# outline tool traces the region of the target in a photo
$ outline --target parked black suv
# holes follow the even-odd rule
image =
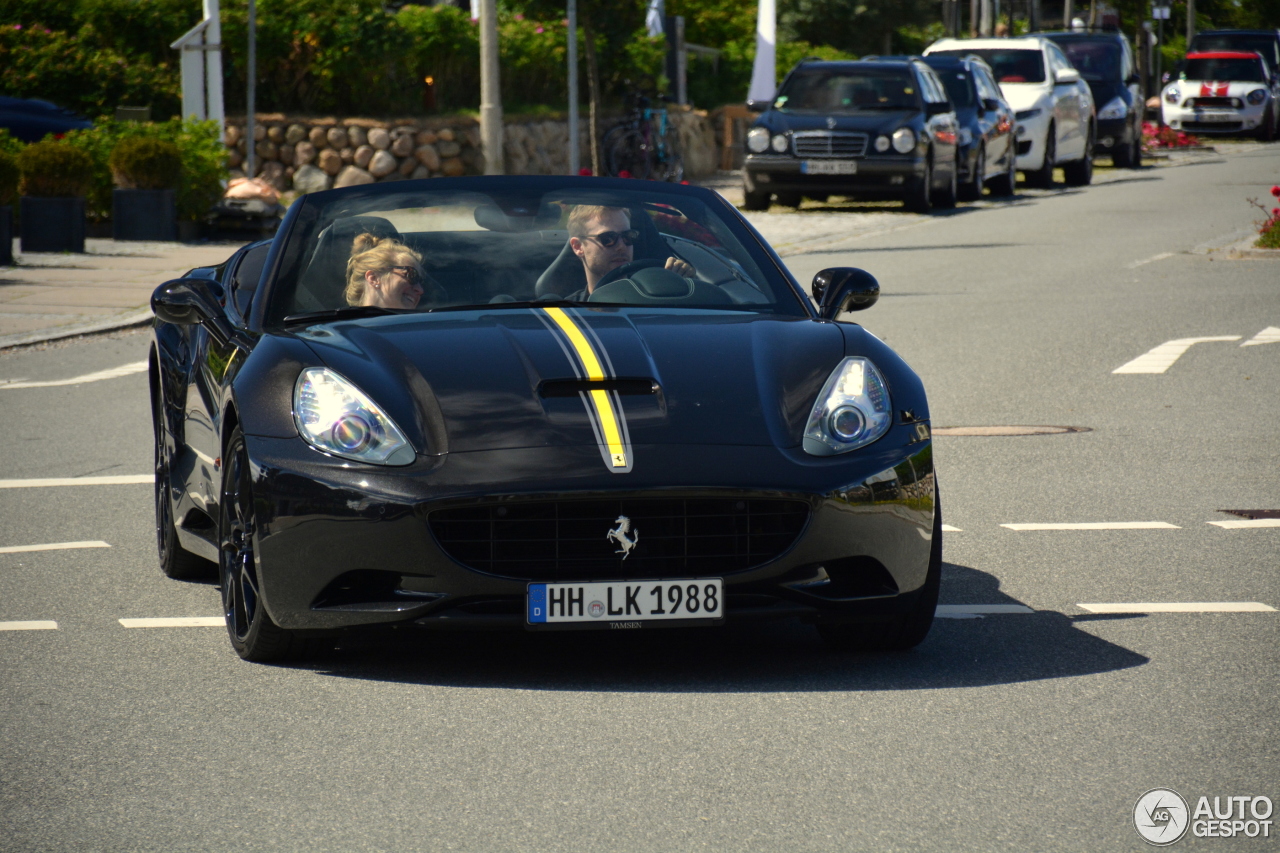
[[[748,210],[765,210],[775,194],[780,204],[799,205],[803,196],[824,198],[831,194],[872,198],[901,198],[909,209],[925,213],[933,206],[954,207],[957,191],[956,145],[959,126],[945,89],[932,70],[917,57],[901,61],[851,62],[814,61],[799,64],[787,75],[772,102],[751,102],[750,107],[764,112],[747,134],[744,176],[745,205]]]
[[[1117,31],[1046,32],[1039,34],[1057,44],[1090,87],[1097,110],[1095,153],[1109,154],[1117,167],[1136,168],[1141,165],[1144,102],[1133,52],[1126,36]]]

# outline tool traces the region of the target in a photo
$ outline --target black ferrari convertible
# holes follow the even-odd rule
[[[292,206],[273,240],[243,247],[221,266],[193,271],[156,289],[150,372],[155,440],[156,522],[161,568],[173,578],[218,573],[231,645],[246,660],[294,656],[315,636],[382,625],[443,629],[651,629],[787,618],[809,621],[837,649],[898,649],[917,645],[930,629],[939,589],[941,536],[926,397],[918,376],[880,340],[839,315],[873,305],[880,287],[866,271],[825,269],[811,283],[812,302],[764,240],[724,198],[707,189],[624,180],[569,177],[484,177],[384,183],[309,194]]]

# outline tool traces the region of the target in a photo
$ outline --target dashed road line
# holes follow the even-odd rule
[[[1241,347],[1253,346],[1280,342],[1280,327],[1271,326],[1266,328],[1250,339],[1241,344]]]
[[[58,626],[56,621],[0,621],[0,631],[19,631],[42,630],[56,630]]]
[[[121,377],[146,371],[148,364],[145,360],[113,368],[63,380],[43,381],[30,381],[22,379],[0,380],[0,390],[9,389],[54,387],[76,385]]]
[[[225,627],[225,617],[182,617],[160,618],[122,618],[117,621],[125,628],[163,628],[186,627]]]
[[[0,489],[48,487],[147,484],[154,484],[154,474],[128,475],[58,478],[10,479],[0,479]]]
[[[1280,527],[1280,519],[1241,519],[1237,520],[1211,521],[1206,523],[1225,529],[1264,528],[1275,528]]]
[[[110,544],[100,540],[83,541],[41,544],[21,546],[8,546],[0,547],[0,554],[19,553],[94,548],[111,548]]]
[[[1164,252],[1159,254],[1127,264],[1125,269],[1135,269],[1144,265],[1174,256],[1175,252]]]
[[[1232,336],[1212,336],[1177,339],[1166,342],[1112,371],[1113,374],[1162,374],[1171,366],[1192,346],[1199,343],[1214,342],[1227,342],[1240,340],[1242,335]]]
[[[1136,613],[1230,613],[1253,612],[1276,612],[1276,608],[1259,602],[1136,602],[1134,603],[1081,603],[1077,605],[1088,612],[1096,614]]]
[[[1121,530],[1144,529],[1182,529],[1177,526],[1166,522],[1154,521],[1144,522],[1105,522],[1083,523],[1013,523],[1003,524],[999,526],[1016,531],[1059,530]]]
[[[947,524],[943,524],[940,529],[944,532],[963,532],[963,530],[959,528]]]

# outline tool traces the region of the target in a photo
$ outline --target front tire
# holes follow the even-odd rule
[[[947,188],[938,193],[937,197],[934,202],[934,206],[940,209],[951,209],[955,207],[958,199],[958,171],[954,159]]]
[[[1086,186],[1091,183],[1093,172],[1093,161],[1092,154],[1094,143],[1094,132],[1091,125],[1086,140],[1085,153],[1082,159],[1066,163],[1063,167],[1065,183],[1069,186]]]
[[[917,183],[903,199],[904,208],[909,211],[922,214],[928,214],[932,208],[932,196],[931,192],[932,176],[931,162],[926,159],[925,172]]]
[[[1032,171],[1025,171],[1028,185],[1042,189],[1051,189],[1054,184],[1054,174],[1056,150],[1056,129],[1051,123],[1046,139],[1044,161],[1040,169]]]
[[[159,563],[162,573],[170,578],[178,580],[205,580],[214,577],[216,569],[214,564],[183,548],[178,538],[171,500],[172,491],[171,464],[169,449],[169,435],[163,399],[159,391],[153,391],[154,479],[155,522]]]
[[[771,202],[771,196],[770,192],[752,191],[744,188],[744,198],[743,209],[750,211],[767,211]]]
[[[1141,167],[1141,134],[1136,134],[1132,142],[1128,145],[1114,151],[1112,158],[1114,166],[1120,168],[1136,169]]]
[[[255,554],[256,512],[253,500],[251,468],[243,434],[237,426],[232,432],[225,456],[227,462],[221,493],[219,534],[220,550],[219,570],[224,612],[230,641],[237,654],[244,660],[258,662],[279,661],[295,656],[303,651],[304,643],[294,632],[278,627],[270,617],[262,600],[260,576]]]
[[[992,196],[1007,197],[1015,196],[1017,179],[1016,156],[1016,151],[1011,143],[1010,149],[1007,154],[1008,165],[1004,173],[992,179],[989,184]]]
[[[978,200],[982,198],[985,185],[985,147],[979,147],[974,163],[972,180],[960,186],[961,199],[968,201]]]
[[[1258,131],[1258,137],[1261,141],[1270,142],[1275,140],[1277,133],[1277,124],[1278,118],[1273,104],[1264,116],[1263,122]]]

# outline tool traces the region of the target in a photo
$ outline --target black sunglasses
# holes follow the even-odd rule
[[[588,235],[590,240],[591,239],[598,243],[604,248],[608,249],[614,247],[620,238],[628,247],[634,245],[639,236],[638,231],[634,230],[627,230],[622,232],[608,231],[595,235]]]
[[[424,280],[423,274],[418,269],[411,267],[390,267],[389,271],[396,272],[406,279],[411,286],[416,286],[421,287]]]

